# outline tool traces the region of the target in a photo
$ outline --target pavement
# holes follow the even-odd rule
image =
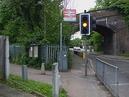
[[[61,77],[61,83],[63,88],[65,88],[65,89],[68,93],[69,97],[112,97],[108,90],[101,84],[95,76],[95,74],[93,70],[89,66],[88,72],[88,76],[84,76],[85,72],[84,68],[85,66],[84,67],[84,62],[81,58],[76,55],[73,54],[73,59],[72,63],[73,61],[72,69],[70,71],[66,72],[64,72],[60,73]],[[38,81],[50,84],[52,84],[52,72],[50,71],[46,71],[46,75],[41,75],[41,71],[39,70],[34,69],[30,68],[28,68],[28,71],[29,79]],[[11,73],[16,75],[20,75],[21,77],[21,66],[17,65],[11,64]]]

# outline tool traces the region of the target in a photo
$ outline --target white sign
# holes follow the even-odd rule
[[[76,20],[76,9],[64,9],[63,13],[64,17],[64,21],[73,22],[77,21]]]

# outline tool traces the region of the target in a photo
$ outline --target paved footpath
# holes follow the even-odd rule
[[[82,59],[75,55],[73,55],[73,65],[72,70],[68,72],[60,73],[61,77],[61,79],[62,87],[65,88],[68,93],[69,97],[112,97],[108,91],[104,88],[96,78],[94,74],[93,70],[89,69],[89,71],[87,72],[89,72],[87,77],[84,76],[84,67]],[[29,68],[28,71],[29,79],[38,81],[46,83],[52,84],[52,73],[49,71],[46,72],[46,75],[41,75],[41,74],[40,70],[37,70]],[[16,65],[12,64],[11,67],[11,73],[17,75],[21,75],[21,67],[18,65]]]

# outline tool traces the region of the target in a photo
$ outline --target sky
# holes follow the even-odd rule
[[[67,8],[71,8],[72,10],[72,8],[76,9],[77,13],[85,12],[83,11],[86,10],[88,11],[90,8],[94,8],[95,4],[95,1],[97,0],[71,0],[69,1],[70,0],[66,0],[70,2],[68,3]]]

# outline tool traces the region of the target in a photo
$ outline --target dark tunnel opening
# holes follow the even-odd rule
[[[104,26],[100,25],[96,25],[96,29],[92,29],[95,31],[99,33],[103,36],[103,43],[102,46],[104,55],[105,54],[109,54],[109,55],[114,53],[113,44],[113,36],[114,32],[110,29]]]

